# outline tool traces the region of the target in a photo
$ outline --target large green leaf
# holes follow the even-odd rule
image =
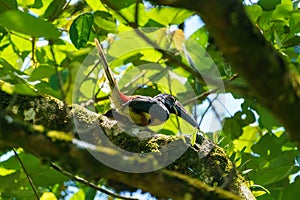
[[[207,46],[208,42],[208,33],[205,27],[202,27],[200,28],[189,37],[194,40],[204,48]]]
[[[263,9],[267,11],[274,10],[279,3],[280,5],[281,0],[259,0],[258,3]]]
[[[259,5],[255,4],[256,5],[246,6],[246,10],[249,17],[252,21],[252,22],[256,23],[256,22],[259,17],[263,12],[262,8]]]
[[[66,0],[56,0],[52,1],[45,12],[43,17],[49,20],[50,21],[52,21],[58,17],[61,12],[63,8],[66,3]]]
[[[2,13],[9,10],[17,10],[17,5],[18,7],[16,0],[8,0],[10,1],[6,0],[0,0],[0,13]]]
[[[27,78],[26,74],[16,69],[9,64],[5,59],[1,58],[0,59],[0,80],[2,80],[5,82],[2,82],[1,89],[2,90],[8,93],[13,94],[13,93],[26,95],[35,96],[37,95],[37,93],[33,88],[24,78]]]
[[[295,182],[294,182],[289,185],[284,189],[282,199],[285,200],[293,200],[296,198],[294,197],[299,197],[300,195],[300,189],[299,191],[300,185],[300,177],[298,176],[295,180]]]
[[[105,11],[107,10],[104,5],[103,5],[101,1],[90,0],[86,0],[86,2],[94,11],[98,10],[97,11],[101,10],[99,11]]]
[[[284,152],[278,156],[267,162],[265,162],[263,167],[258,170],[255,174],[252,174],[254,179],[256,183],[263,185],[267,185],[281,180],[289,176],[294,167],[294,160],[296,156],[299,153],[296,151],[288,151]]]
[[[114,10],[120,10],[129,6],[136,3],[136,0],[126,0],[122,1],[118,0],[104,0],[100,1],[102,2]]]
[[[101,31],[105,33],[105,36],[108,33],[117,33],[117,27],[116,22],[114,18],[110,13],[103,11],[96,11],[94,14],[94,22],[98,27],[97,33],[99,33]]]
[[[50,78],[50,76],[56,73],[55,67],[54,66],[46,65],[48,64],[43,64],[37,67],[37,68],[33,70],[29,79],[29,81],[33,81],[40,80],[44,78]]]
[[[9,11],[5,12],[0,15],[0,24],[8,29],[25,34],[29,35],[36,38],[40,37],[51,38],[56,38],[60,36],[60,32],[51,23],[35,17],[27,13],[22,12],[18,10],[12,10],[14,11]]]
[[[257,111],[259,115],[259,119],[258,121],[261,128],[265,128],[269,130],[272,130],[272,128],[280,126],[279,122],[275,119],[273,115],[265,108],[259,105],[258,104],[256,111]]]
[[[187,10],[179,8],[169,7],[160,7],[162,8],[155,7],[148,11],[147,14],[151,19],[163,25],[167,26],[173,24],[180,24],[184,22],[184,20],[194,14],[194,12]]]
[[[89,13],[85,13],[77,17],[73,22],[70,28],[70,38],[75,47],[78,49],[82,47],[85,47],[89,39],[91,33],[91,29],[94,21],[94,17],[93,14]]]
[[[265,159],[270,159],[280,155],[282,153],[281,150],[281,143],[279,139],[273,134],[271,133],[267,133],[254,145],[252,147],[253,152],[259,155]]]
[[[232,140],[233,139],[237,139],[240,135],[241,136],[243,132],[242,127],[238,120],[237,119],[233,117],[234,118],[225,118],[224,123],[223,130],[225,134],[230,135],[231,135]]]
[[[120,10],[119,12],[124,16],[125,16],[126,20],[125,20],[121,17],[118,18],[119,21],[125,24],[138,22],[139,27],[140,26],[144,26],[147,23],[149,18],[147,17],[145,9],[144,4],[140,3],[136,4],[133,4],[127,7]],[[138,19],[136,21],[136,17],[137,15],[138,17]],[[137,12],[138,10],[138,14],[136,15],[136,10]],[[135,8],[138,6],[138,9]],[[118,16],[117,14],[116,16]]]
[[[41,8],[43,6],[43,2],[45,2],[45,0],[17,0],[18,2],[18,6],[25,8]]]
[[[34,193],[24,172],[19,162],[14,155],[7,160],[0,163],[0,167],[9,170],[15,170],[15,172],[4,176],[0,176],[0,186],[1,196],[5,199],[35,199]],[[50,168],[49,166],[41,164],[40,160],[29,154],[24,153],[19,153],[19,156],[22,162],[34,184],[37,188],[46,187],[50,189],[52,185],[59,184],[64,184],[62,183],[68,180],[68,179],[60,173]]]

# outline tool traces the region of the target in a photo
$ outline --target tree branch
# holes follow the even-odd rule
[[[207,140],[200,137],[192,148],[189,144],[188,138],[175,136],[157,135],[142,139],[129,135],[123,131],[115,121],[87,110],[77,105],[70,106],[71,112],[67,113],[60,101],[43,96],[33,97],[6,94],[0,91],[0,105],[1,109],[0,122],[0,150],[9,150],[13,147],[21,147],[26,151],[36,156],[56,163],[68,171],[91,180],[107,179],[109,183],[120,183],[124,185],[123,190],[128,190],[128,187],[139,188],[161,198],[182,199],[188,195],[192,199],[237,199],[241,198],[254,199],[244,180],[235,169],[223,150]],[[148,170],[148,173],[128,173],[116,170],[120,167],[124,167],[130,171],[130,169]],[[182,147],[185,150],[179,158],[162,169],[164,163],[180,152]],[[103,157],[118,164],[112,168],[103,164]],[[222,186],[229,178],[233,180],[223,188],[215,188],[214,185]],[[137,152],[125,157],[123,151]],[[141,133],[146,134],[150,131],[145,129]],[[29,110],[32,116],[28,115]],[[169,145],[169,148],[164,148]]]

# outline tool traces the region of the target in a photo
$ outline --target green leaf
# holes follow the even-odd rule
[[[36,96],[38,95],[36,91],[37,90],[32,89],[34,88],[26,84],[22,83],[19,84],[16,84],[14,88],[14,92],[17,94],[23,95]]]
[[[65,83],[68,77],[68,72],[69,74],[68,70],[62,70],[64,71],[59,71],[56,75],[56,73],[51,76],[49,82],[51,86],[54,90],[58,90],[60,89],[60,85],[59,85],[61,81],[62,84]]]
[[[300,177],[298,176],[293,183],[292,183],[288,185],[287,186],[283,191],[282,199],[287,200],[293,200],[296,198],[294,197],[299,197],[300,195],[300,189],[299,191],[300,185]]]
[[[280,5],[281,0],[259,0],[258,2],[258,6],[259,4],[263,9],[267,11],[274,10],[279,3]]]
[[[268,159],[273,158],[281,154],[281,144],[279,140],[275,135],[271,133],[267,133],[254,145],[252,147],[253,152],[259,155],[265,159]]]
[[[44,5],[43,4],[42,0],[18,0],[18,6],[25,8],[40,8]]]
[[[44,192],[41,197],[40,200],[57,200],[57,199],[54,193],[50,192]]]
[[[281,125],[279,123],[274,117],[268,110],[261,106],[257,106],[257,108],[256,110],[259,115],[259,117],[258,121],[261,128],[265,128],[269,130],[272,130],[273,127],[277,127]]]
[[[94,21],[94,17],[93,14],[89,13],[85,13],[77,17],[73,22],[70,28],[70,38],[75,47],[78,49],[82,47],[85,47],[89,39],[91,31],[92,26]]]
[[[6,11],[11,10],[17,10],[17,5],[18,7],[16,0],[8,0],[10,1],[6,0],[0,0],[0,14]]]
[[[48,78],[52,75],[56,73],[55,67],[45,64],[43,64],[39,66],[35,69],[34,70],[31,74],[30,78],[27,80],[32,81],[40,80],[44,78]]]
[[[63,183],[64,181],[68,180],[67,178],[58,172],[52,169],[48,166],[46,165],[42,165],[40,161],[35,157],[33,155],[29,154],[22,152],[24,153],[19,153],[19,156],[31,177],[34,183],[38,186],[45,186],[45,187],[59,183]],[[15,157],[14,156],[12,157],[6,161],[2,162],[1,165],[7,169],[9,169],[20,170],[20,166],[19,163]],[[23,179],[25,180],[20,180],[19,179],[18,184],[28,184],[28,179]]]
[[[201,46],[200,46],[198,42],[192,39],[187,39],[189,40],[185,41],[185,46],[187,51],[185,57],[189,57],[190,60],[188,61],[190,62],[194,65],[193,66],[202,71],[205,70],[212,68],[210,67],[215,67],[214,62],[210,56],[208,55],[207,54],[206,50]],[[211,71],[211,76],[214,76]]]
[[[245,126],[254,122],[255,122],[255,117],[252,111],[250,110],[241,110],[243,111],[239,111],[234,114],[234,118],[238,121],[241,126]]]
[[[173,24],[180,24],[184,22],[187,18],[194,14],[194,12],[180,8],[168,7],[160,7],[162,8],[155,7],[148,11],[147,14],[151,19],[163,25],[167,26]]]
[[[268,162],[264,163],[264,165],[261,169],[256,172],[253,178],[257,184],[266,185],[273,183],[274,183],[288,177],[292,171],[294,167],[294,159],[298,153],[297,151],[286,151],[281,154],[277,157],[274,158]]]
[[[54,27],[54,25],[49,22],[43,20],[39,18],[37,18],[27,13],[22,12],[18,10],[12,10],[14,11],[9,11],[5,12],[0,15],[0,24],[5,27],[11,30],[25,34],[38,38],[39,37],[52,38],[56,38],[60,36],[60,32]]]
[[[45,18],[50,21],[53,21],[54,20],[60,15],[63,8],[66,3],[66,0],[55,0],[50,3],[50,4],[47,8],[43,16],[43,18]]]
[[[276,6],[276,8],[274,12],[273,13],[273,18],[278,19],[286,19],[288,15],[289,17],[290,12],[294,11],[293,10],[293,8],[292,1],[288,0],[289,1],[282,1],[282,3]]]
[[[94,22],[98,27],[97,34],[99,30],[100,31],[104,31],[105,35],[108,33],[117,33],[117,27],[116,22],[112,15],[110,13],[102,11],[96,11],[94,14]]]
[[[252,22],[256,22],[259,17],[263,12],[262,8],[260,8],[262,7],[256,4],[253,5],[249,6],[246,6],[246,10],[248,15],[252,21]]]
[[[102,5],[101,1],[90,0],[86,0],[86,2],[94,11],[98,10],[97,11],[101,10],[99,11],[105,11],[107,10],[103,4]]]
[[[35,89],[36,89],[41,92],[52,96],[59,99],[61,98],[61,92],[53,89],[49,83],[47,82],[42,81],[42,82],[35,85],[34,84]]]
[[[100,1],[102,2],[114,10],[120,10],[124,8],[129,7],[131,5],[136,3],[136,0],[125,0],[127,1],[123,0],[125,1],[115,0],[104,0]]]
[[[238,120],[233,117],[234,118],[225,118],[224,123],[223,130],[225,134],[230,135],[231,135],[232,140],[233,139],[237,139],[243,132],[242,127],[238,121]]]
[[[120,17],[117,19],[121,22],[125,24],[131,23],[135,23],[136,19],[135,21],[136,14],[135,16],[136,8],[136,4],[133,4],[129,6],[120,10],[119,12],[124,16],[125,16],[126,20]],[[149,19],[147,15],[146,14],[145,8],[144,4],[140,3],[138,3],[138,21],[137,21],[139,26],[143,26],[147,23]],[[116,16],[118,16],[117,14]]]
[[[202,27],[200,28],[189,37],[194,40],[204,48],[206,48],[206,47],[208,43],[208,33],[205,27]]]
[[[249,153],[251,153],[251,147],[257,142],[259,133],[259,129],[260,128],[251,126],[247,126],[243,128],[243,134],[237,139],[233,141],[235,148],[239,150],[240,151],[244,148],[245,148],[244,152]]]

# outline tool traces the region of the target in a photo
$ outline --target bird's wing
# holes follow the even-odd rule
[[[151,119],[150,120],[150,124],[154,125],[161,124],[166,121],[169,117],[169,112],[168,110],[162,103],[151,97],[139,96],[138,96],[123,104],[124,108],[128,107],[130,110],[130,112],[141,113],[149,113]]]

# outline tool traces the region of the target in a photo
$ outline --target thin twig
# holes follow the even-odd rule
[[[139,6],[139,0],[136,0],[135,9],[135,22],[134,22],[136,27],[138,27],[138,19],[140,18],[138,16],[139,12],[138,14]]]
[[[33,182],[26,169],[23,163],[18,154],[13,147],[13,151],[15,155],[23,170],[33,190],[37,200],[39,200],[39,196]]]
[[[209,91],[204,92],[201,94],[186,101],[182,103],[183,106],[187,105],[196,101],[199,100],[205,99],[207,96],[218,91],[218,88],[214,88],[216,89],[213,89]]]
[[[31,59],[34,67],[35,67],[37,63],[35,59],[35,55],[36,43],[36,38],[32,37],[34,38],[31,38],[32,49],[31,52],[32,55]]]
[[[99,59],[94,65],[93,67],[84,78],[79,85],[81,86],[82,85],[84,81],[86,81],[91,74],[101,62]]]
[[[216,116],[219,121],[219,122],[222,126],[222,121],[220,116],[213,105],[212,104],[214,101],[218,99],[218,95],[217,93],[216,97],[211,100],[209,99],[211,98],[207,98],[207,99],[210,103],[212,106],[211,105],[212,110]]]
[[[64,175],[72,179],[88,186],[95,190],[99,191],[108,195],[114,198],[116,198],[128,200],[138,200],[138,199],[130,197],[125,197],[114,193],[106,189],[100,187],[80,177],[76,176],[75,176],[69,172],[63,169],[59,166],[53,162],[51,162],[51,167]]]
[[[199,122],[198,126],[199,128],[203,120],[205,115],[208,111],[211,105],[212,104],[209,104],[203,113]]]

